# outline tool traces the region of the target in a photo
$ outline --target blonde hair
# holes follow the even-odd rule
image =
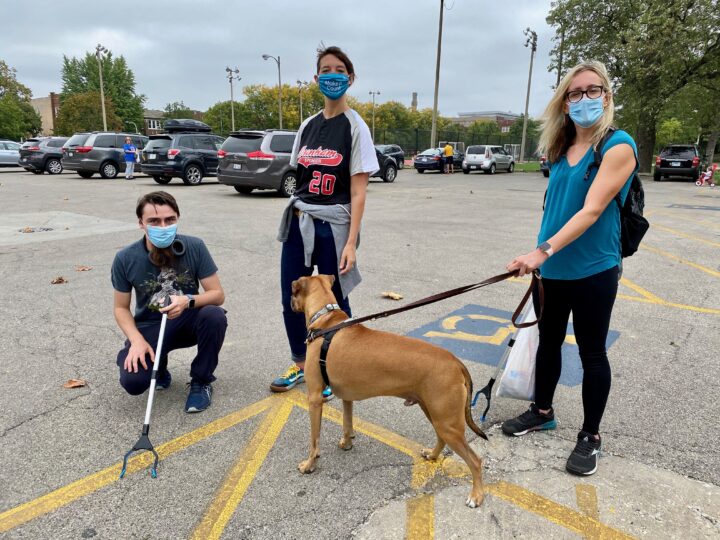
[[[598,61],[585,61],[572,68],[562,79],[541,118],[542,128],[538,148],[539,152],[547,156],[550,162],[555,162],[563,155],[572,144],[576,135],[575,125],[565,112],[566,94],[574,77],[583,71],[592,71],[600,77],[608,104],[600,121],[593,126],[593,134],[591,140],[591,145],[595,148],[614,121],[614,104],[612,90],[607,70],[604,64]]]

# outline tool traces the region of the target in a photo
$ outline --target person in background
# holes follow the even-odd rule
[[[134,179],[134,167],[137,159],[138,153],[137,149],[133,143],[132,138],[128,136],[125,139],[125,144],[123,145],[124,157],[126,167],[125,172],[125,179],[130,180]]]
[[[443,172],[450,173],[454,173],[454,168],[453,157],[454,151],[452,146],[448,141],[443,149],[445,165],[445,171]]]

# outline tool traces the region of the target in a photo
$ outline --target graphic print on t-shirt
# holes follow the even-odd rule
[[[159,273],[157,277],[153,276],[142,283],[145,294],[150,297],[147,308],[153,311],[157,311],[164,305],[165,299],[171,295],[180,296],[184,295],[182,286],[192,285],[193,281],[188,270],[178,274],[175,269],[170,267],[165,267]]]

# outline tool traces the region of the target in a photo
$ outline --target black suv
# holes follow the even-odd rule
[[[692,145],[669,145],[664,147],[656,158],[654,176],[654,181],[660,181],[662,177],[667,178],[673,176],[690,177],[694,181],[698,180],[700,173],[700,159],[698,151],[696,147]]]
[[[27,170],[36,174],[42,174],[47,171],[50,174],[60,174],[63,170],[63,166],[61,161],[62,155],[62,146],[67,141],[67,137],[46,137],[42,138],[31,138],[26,140],[21,147],[19,151],[20,156],[18,164]]]
[[[112,179],[125,170],[126,165],[123,147],[126,137],[131,137],[136,148],[141,149],[146,143],[148,138],[139,134],[108,132],[94,132],[90,133],[75,133],[63,146],[63,152],[62,165],[67,170],[75,171],[83,178],[89,178],[98,172],[103,178]]]
[[[158,184],[167,184],[175,177],[180,177],[186,185],[199,185],[205,176],[216,175],[218,167],[218,152],[225,139],[211,133],[211,128],[206,124],[195,120],[180,119],[165,121],[164,126],[166,133],[150,136],[147,144],[142,152],[140,167],[142,172],[153,177]]]
[[[403,169],[405,160],[405,154],[402,148],[395,144],[376,144],[375,147],[377,151],[384,155],[390,156],[394,158],[399,169]]]
[[[399,162],[397,158],[389,154],[382,153],[376,146],[376,155],[380,168],[371,176],[382,178],[384,182],[394,182],[397,176],[397,172],[399,167]]]

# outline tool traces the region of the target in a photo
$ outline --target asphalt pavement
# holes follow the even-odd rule
[[[479,510],[463,506],[470,487],[461,459],[449,454],[438,464],[423,463],[418,449],[435,444],[433,430],[418,407],[405,407],[397,398],[379,398],[355,404],[357,435],[353,451],[339,450],[341,402],[328,402],[321,439],[323,452],[314,475],[300,475],[296,466],[307,454],[309,426],[303,385],[285,395],[270,395],[268,384],[289,366],[289,352],[283,329],[279,288],[280,245],[275,238],[285,200],[271,191],[242,195],[208,177],[200,186],[185,186],[178,178],[165,187],[142,175],[133,180],[82,179],[73,174],[35,176],[20,170],[0,169],[0,265],[4,284],[0,291],[0,538],[375,538],[720,538],[720,380],[717,375],[720,340],[720,188],[697,187],[688,181],[644,182],[650,230],[638,254],[626,260],[608,343],[614,382],[601,428],[604,446],[598,474],[588,478],[571,477],[563,468],[582,422],[580,367],[571,331],[564,352],[564,374],[555,396],[559,429],[518,438],[503,437],[498,424],[527,408],[524,402],[494,397],[487,421],[488,443],[466,433],[485,464],[486,500]],[[355,316],[372,313],[503,272],[508,260],[535,247],[546,180],[538,173],[443,175],[404,169],[394,183],[370,182],[358,260],[364,280],[350,297]],[[160,188],[176,196],[182,213],[178,231],[203,238],[215,259],[226,294],[229,326],[218,369],[212,408],[194,416],[183,413],[192,350],[176,351],[169,356],[174,385],[156,399],[150,436],[162,457],[157,480],[150,477],[144,457],[134,460],[125,479],[117,480],[122,456],[139,437],[147,397],[127,396],[119,386],[115,357],[124,339],[113,318],[110,268],[115,252],[141,237],[133,211],[138,196]],[[377,322],[371,327],[423,338],[450,349],[467,364],[477,390],[489,380],[507,343],[509,317],[525,290],[528,280],[511,280]],[[399,303],[381,296],[386,290],[404,295]],[[86,386],[65,389],[68,379],[83,379]]]

